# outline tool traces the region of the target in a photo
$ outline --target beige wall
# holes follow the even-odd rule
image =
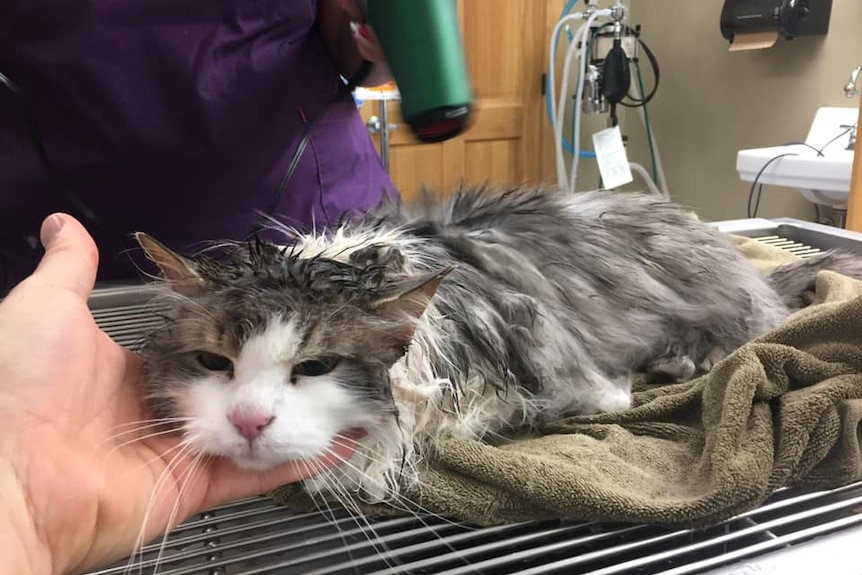
[[[770,146],[805,137],[818,106],[853,106],[857,101],[846,99],[842,90],[852,68],[862,63],[862,0],[834,0],[830,31],[826,37],[799,38],[791,42],[782,40],[769,50],[731,53],[719,30],[719,17],[723,2],[719,0],[631,0],[632,22],[643,26],[643,39],[655,52],[661,67],[661,83],[656,97],[649,109],[672,197],[695,208],[705,219],[745,218],[745,205],[750,184],[740,180],[734,168],[738,149]],[[766,217],[785,216],[814,219],[814,208],[795,191],[769,186],[764,189],[759,215]],[[623,121],[625,132],[632,136],[631,158],[648,166],[643,128],[635,114],[628,114]]]

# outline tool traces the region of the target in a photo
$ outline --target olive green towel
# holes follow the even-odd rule
[[[862,283],[827,271],[820,273],[811,305],[790,318],[784,326],[740,348],[703,377],[682,384],[651,385],[644,379],[637,381],[634,408],[621,413],[569,418],[553,423],[541,437],[526,438],[495,446],[471,440],[441,439],[418,488],[404,494],[427,510],[458,520],[485,525],[561,516],[607,522],[640,522],[702,526],[717,522],[759,505],[778,487],[829,488],[862,479],[862,425]],[[734,238],[745,254],[763,271],[796,257],[752,240]],[[276,501],[308,509],[309,503],[292,486],[275,491]],[[365,508],[371,513],[385,510]]]

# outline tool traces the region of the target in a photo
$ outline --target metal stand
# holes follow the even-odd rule
[[[366,125],[370,133],[380,133],[380,156],[385,169],[390,171],[390,136],[389,131],[393,129],[397,129],[397,125],[390,124],[389,120],[388,99],[380,99],[378,102],[378,110],[379,116],[373,116],[368,119]]]

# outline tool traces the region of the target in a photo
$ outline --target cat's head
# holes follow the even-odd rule
[[[415,326],[449,269],[417,276],[406,273],[396,250],[373,245],[341,260],[307,256],[260,242],[226,244],[215,252],[189,257],[181,256],[145,234],[135,235],[148,257],[158,265],[169,288],[171,311],[162,326],[149,334],[142,349],[144,372],[154,416],[175,419],[195,452],[226,457],[243,467],[263,470],[290,460],[303,459],[323,454],[343,431],[355,428],[370,430],[391,423],[396,414],[390,387],[389,368],[404,354],[413,337]]]

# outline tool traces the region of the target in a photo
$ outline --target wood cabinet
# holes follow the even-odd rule
[[[862,146],[858,138],[854,148],[854,159],[852,168],[846,221],[845,228],[856,232],[862,232],[862,151],[859,150]],[[858,96],[857,101],[859,112],[857,126],[862,125],[862,96]]]

